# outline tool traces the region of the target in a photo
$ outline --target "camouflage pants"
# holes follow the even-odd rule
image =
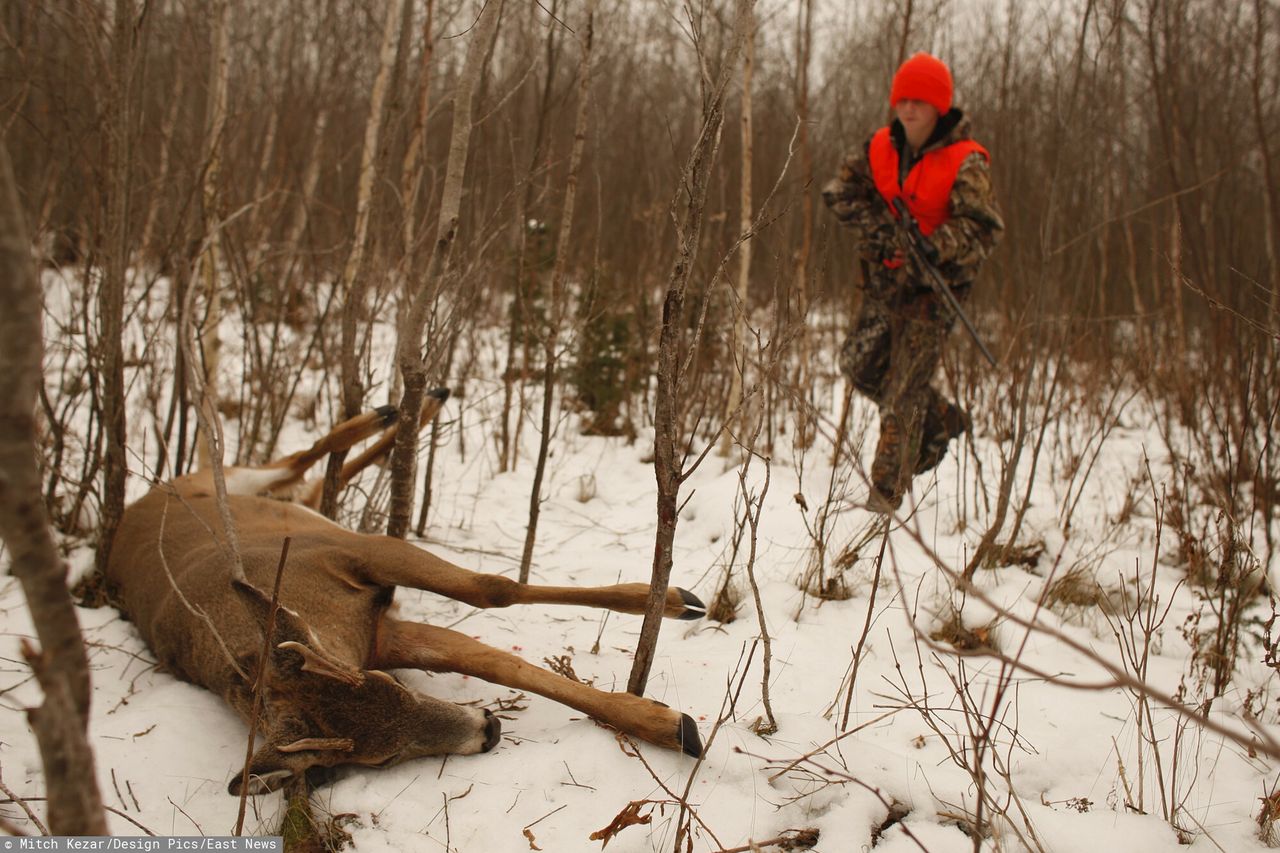
[[[900,281],[883,281],[894,273],[877,271],[865,294],[859,315],[840,352],[840,367],[856,390],[876,403],[880,414],[880,435],[871,472],[872,485],[895,508],[916,473],[937,464],[951,435],[963,431],[956,425],[968,417],[930,384],[941,358],[942,348],[956,317],[934,292],[913,292]],[[942,450],[936,451],[940,437]]]

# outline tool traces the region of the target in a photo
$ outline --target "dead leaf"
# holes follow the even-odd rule
[[[630,802],[606,827],[589,835],[590,840],[602,840],[602,849],[607,846],[608,842],[617,834],[629,826],[650,824],[651,814],[640,815],[640,809],[652,803],[643,800]]]
[[[543,848],[538,847],[535,842],[536,840],[534,835],[529,828],[523,828],[523,834],[528,841],[530,849],[534,851],[541,851]]]

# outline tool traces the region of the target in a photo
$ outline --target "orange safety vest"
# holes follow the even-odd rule
[[[904,186],[899,185],[900,156],[892,141],[889,127],[883,127],[873,136],[869,148],[869,163],[874,183],[891,210],[893,200],[901,196],[926,237],[950,218],[949,199],[951,190],[961,165],[970,154],[978,151],[989,161],[991,157],[984,147],[972,140],[962,140],[925,153],[910,170]]]

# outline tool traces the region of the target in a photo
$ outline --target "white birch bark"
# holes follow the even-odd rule
[[[399,410],[400,423],[416,425],[421,410],[427,377],[421,350],[428,308],[439,293],[446,262],[457,233],[463,185],[472,129],[472,96],[484,66],[485,56],[497,30],[502,5],[495,0],[488,0],[474,26],[463,69],[454,92],[453,124],[435,241],[425,273],[417,290],[406,295],[409,306],[399,337],[397,354],[404,390]],[[403,537],[409,526],[415,481],[418,433],[415,428],[398,430],[391,458],[392,488],[388,535]]]

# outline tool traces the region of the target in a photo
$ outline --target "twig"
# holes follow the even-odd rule
[[[48,835],[48,831],[38,819],[28,809],[24,802],[43,802],[48,799],[43,796],[20,798],[16,796],[0,782],[0,790],[9,795],[9,799],[0,800],[0,804],[17,804],[23,807],[44,835]],[[155,836],[156,833],[126,813],[109,805],[104,805],[105,810],[131,823],[141,829],[149,836]]]
[[[189,821],[199,834],[204,835],[203,827],[196,821],[180,806],[171,797],[167,796],[166,799],[171,805]]]
[[[0,829],[12,836],[19,837],[26,837],[28,834],[22,830],[9,820],[0,816]]]
[[[733,848],[727,848],[716,852],[718,853],[752,853],[765,847],[776,846],[784,847],[789,850],[798,849],[808,849],[814,847],[819,839],[819,830],[811,829],[787,829],[784,834],[772,839],[761,841],[752,841],[745,845]]]
[[[241,780],[239,806],[234,835],[238,836],[242,834],[249,790],[249,778],[254,748],[255,734],[262,707],[265,677],[270,661],[270,656],[279,606],[279,593],[283,574],[292,538],[286,535],[283,543],[274,583],[270,606],[264,630],[264,643],[253,687],[253,703],[249,721],[246,754]]]
[[[906,706],[898,706],[876,717],[842,733],[813,750],[801,756],[788,765],[769,777],[768,782],[773,783],[784,773],[793,769],[801,763],[820,753],[824,752],[831,746],[843,740],[904,710]]]
[[[109,806],[104,806],[105,809],[115,815],[122,818],[145,832],[149,836],[155,836],[156,833],[126,813]]]
[[[726,691],[718,717],[704,745],[703,755],[698,758],[688,778],[682,795],[675,794],[658,776],[643,758],[635,742],[624,734],[619,736],[620,746],[624,743],[631,745],[631,751],[623,747],[624,754],[638,758],[656,782],[680,808],[681,812],[677,820],[677,827],[683,824],[683,816],[686,811],[704,828],[717,845],[724,846],[687,801],[698,773],[725,720],[732,718],[736,712],[736,705],[743,689],[759,640],[755,639],[748,650],[744,649],[740,654],[734,673],[741,671],[735,691],[732,681],[733,675],[729,676]],[[677,828],[677,845],[682,832]],[[743,662],[744,654],[746,658],[745,668]]]
[[[119,799],[123,806],[127,807],[127,805],[122,797],[116,776],[115,767],[111,767],[110,773],[114,790],[118,799]]]
[[[531,828],[547,818],[557,813],[565,808],[569,805],[566,803],[549,812],[532,822],[521,828],[526,830]]]
[[[841,720],[841,729],[847,729],[853,701],[853,695],[857,676],[866,642],[873,619],[878,589],[889,536],[890,520],[886,517],[883,521],[883,532],[879,551],[875,561],[875,567],[870,590],[866,617],[863,628],[854,651],[844,711]]]
[[[1103,670],[1110,677],[1098,682],[1068,681],[1057,675],[1047,673],[1021,660],[1014,660],[993,649],[969,651],[940,646],[923,634],[914,620],[908,620],[916,637],[932,650],[948,655],[987,657],[1013,665],[1017,669],[1061,686],[1081,690],[1101,690],[1124,687],[1153,699],[1205,729],[1228,739],[1245,750],[1254,750],[1280,760],[1280,742],[1248,716],[1242,718],[1255,741],[1178,701],[1170,695],[1131,675],[1089,647],[1062,631],[1047,625],[1035,618],[1027,618],[1002,605],[960,573],[949,567],[917,531],[903,528],[933,564],[965,594],[989,608],[1001,619],[1055,640]]]
[[[757,421],[756,428],[751,440],[747,461],[739,473],[739,481],[746,505],[746,519],[750,529],[749,550],[745,568],[757,613],[763,647],[762,674],[761,679],[762,700],[768,722],[766,727],[758,728],[757,734],[773,734],[778,728],[769,697],[769,686],[771,663],[771,642],[761,596],[754,569],[757,555],[757,544],[760,519],[771,478],[770,458],[762,456],[765,466],[765,479],[760,492],[754,500],[755,512],[751,512],[753,501],[747,487],[746,476],[752,456],[758,455],[753,447],[760,431],[761,422]]]
[[[162,507],[158,533],[156,551],[162,568],[176,597],[190,612],[204,623],[222,651],[230,667],[247,682],[250,678],[240,667],[235,657],[231,652],[217,627],[203,609],[189,600],[177,583],[165,556],[163,544],[169,502],[167,498]]]
[[[27,800],[20,797],[9,788],[0,780],[0,791],[8,797],[11,802],[18,805],[26,814],[28,818],[37,828],[41,835],[48,835],[49,831],[27,804]],[[39,798],[29,798],[33,800],[42,800],[45,798],[41,797]]]
[[[879,800],[886,809],[892,811],[893,803],[876,787],[869,784],[846,772],[829,768],[815,761],[811,758],[805,758],[804,762],[812,765],[819,772],[829,777],[853,783],[865,789]],[[901,827],[905,835],[909,838],[925,853],[930,853],[920,840],[903,822],[896,824]],[[777,764],[775,760],[735,747],[734,751],[740,754],[759,759],[769,764]]]

